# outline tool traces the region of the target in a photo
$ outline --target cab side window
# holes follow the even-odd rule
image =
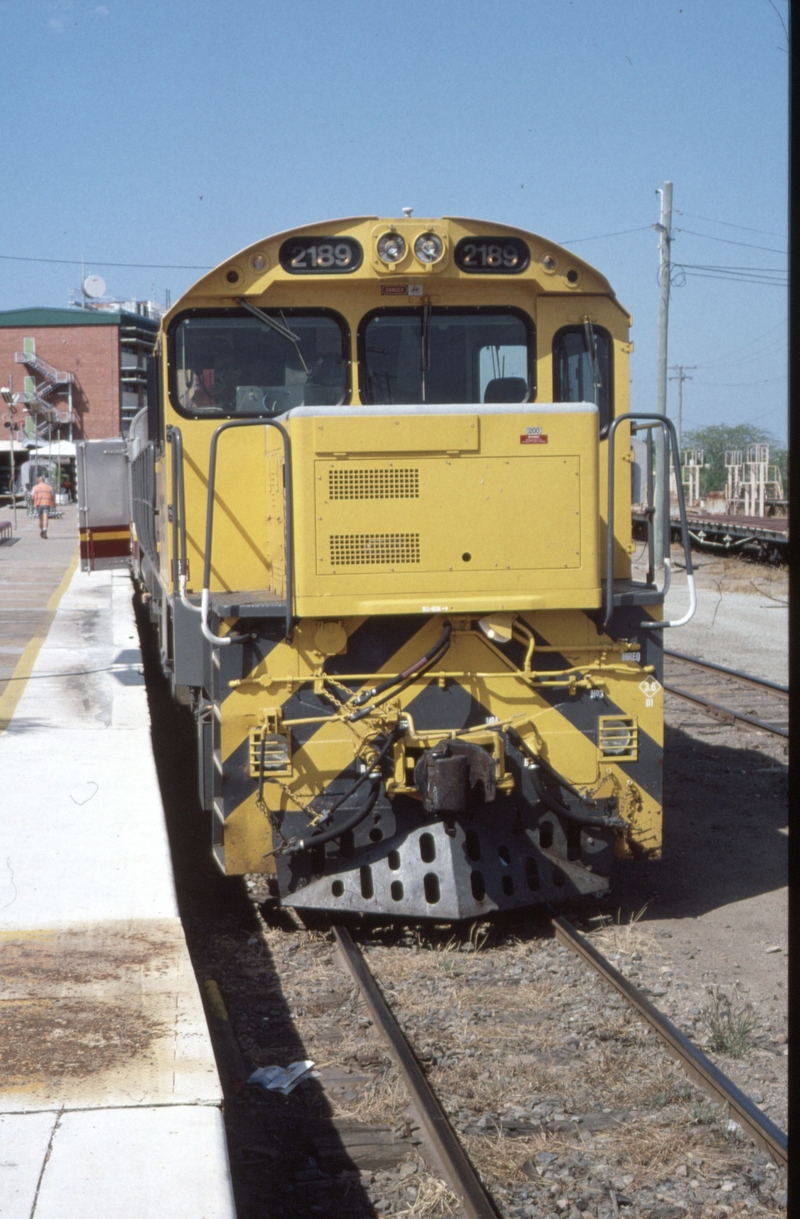
[[[555,335],[553,343],[553,370],[554,398],[555,402],[589,402],[598,405],[600,434],[605,435],[612,417],[612,343],[610,335],[605,329],[587,323],[563,328]]]

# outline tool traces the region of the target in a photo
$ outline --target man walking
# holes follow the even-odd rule
[[[40,530],[40,536],[46,539],[50,511],[55,507],[54,493],[51,486],[46,482],[44,477],[40,475],[32,493],[32,500],[35,509],[38,513]]]

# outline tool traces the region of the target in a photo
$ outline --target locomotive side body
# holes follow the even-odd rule
[[[162,665],[197,717],[200,791],[213,825],[213,850],[227,873],[267,873],[281,902],[301,907],[457,918],[606,890],[614,855],[657,857],[661,843],[661,633],[640,627],[662,613],[657,589],[631,581],[630,426],[622,418],[609,456],[608,424],[628,411],[628,319],[604,278],[560,248],[520,229],[460,220],[382,222],[368,218],[319,225],[259,242],[205,277],[165,316],[149,409],[149,441],[133,459],[135,563],[160,634]],[[607,536],[609,468],[614,475],[612,547]],[[604,612],[611,581],[613,613]]]

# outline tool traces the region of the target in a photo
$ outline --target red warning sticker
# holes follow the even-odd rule
[[[411,297],[416,296],[420,297],[423,296],[423,286],[420,284],[410,284],[406,285],[400,284],[383,284],[380,292],[384,295],[403,295]]]
[[[520,436],[520,444],[548,444],[548,436],[542,433],[540,429],[528,429],[526,434]]]

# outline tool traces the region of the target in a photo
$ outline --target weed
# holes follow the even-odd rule
[[[719,1117],[719,1111],[718,1106],[704,1099],[700,1099],[694,1102],[690,1116],[690,1120],[693,1125],[712,1125],[716,1123]]]
[[[732,995],[717,986],[708,986],[709,1001],[700,1013],[708,1031],[708,1047],[713,1051],[737,1058],[743,1057],[753,1048],[755,1041],[753,1034],[757,1023],[755,1011],[751,1002],[742,998],[738,986],[734,986]]]
[[[469,941],[472,945],[475,952],[480,951],[486,944],[492,929],[492,925],[487,921],[476,920],[470,927],[469,937]]]

